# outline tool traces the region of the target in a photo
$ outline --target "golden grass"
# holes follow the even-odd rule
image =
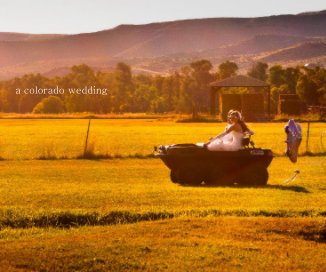
[[[169,179],[169,172],[162,162],[158,159],[71,160],[67,158],[80,156],[83,152],[88,120],[82,119],[40,119],[0,119],[0,156],[6,159],[0,162],[0,271],[196,271],[263,271],[326,271],[325,255],[326,177],[326,156],[299,157],[297,164],[293,164],[285,157],[276,157],[269,168],[270,175],[269,184],[263,188],[209,187],[185,187],[173,184]],[[92,152],[97,156],[145,156],[151,153],[154,145],[191,142],[202,142],[223,129],[224,124],[204,123],[178,123],[151,119],[135,120],[111,120],[97,119],[91,122],[90,141],[93,145]],[[283,123],[256,123],[249,124],[256,133],[254,140],[257,146],[269,148],[281,155],[285,147]],[[311,152],[323,152],[319,137],[326,129],[326,123],[312,123],[310,146]],[[291,184],[283,184],[298,169],[302,172]],[[46,159],[65,158],[65,160],[32,160],[42,157]],[[299,152],[305,152],[305,137]],[[304,137],[307,125],[303,124]]]
[[[165,221],[147,222],[130,225],[118,225],[106,227],[89,227],[66,230],[50,229],[33,229],[21,230],[5,229],[1,230],[0,251],[0,271],[16,271],[20,269],[26,271],[160,271],[308,271],[326,271],[325,255],[326,251],[326,244],[322,242],[321,232],[324,227],[324,220],[307,218],[237,218],[233,217],[211,218],[192,218],[187,217]]]
[[[131,159],[92,161],[79,160],[51,161],[0,161],[1,174],[0,179],[0,224],[9,220],[14,222],[28,218],[39,218],[45,215],[56,218],[60,213],[71,213],[77,218],[86,214],[104,216],[112,212],[128,212],[134,215],[148,213],[169,213],[176,216],[186,214],[202,216],[230,214],[248,216],[266,215],[283,216],[307,216],[326,215],[326,195],[325,173],[326,159],[322,157],[301,157],[296,165],[291,164],[287,157],[275,158],[269,169],[270,177],[268,186],[261,188],[213,187],[185,187],[173,184],[169,179],[169,171],[159,159]],[[283,183],[296,169],[300,169],[301,173],[296,180],[287,185]]]
[[[94,119],[91,124],[89,142],[94,144],[94,153],[105,157],[134,156],[146,156],[153,152],[153,146],[161,144],[204,142],[224,129],[225,123],[177,123],[173,121],[160,121],[153,119],[113,120]],[[9,119],[0,119],[1,132],[0,137],[0,156],[5,159],[18,159],[75,158],[83,154],[88,121],[84,119]],[[258,147],[269,148],[279,155],[283,154],[285,149],[284,123],[251,123],[250,126],[257,134],[252,138]],[[321,144],[321,136],[326,130],[326,123],[311,123],[310,133],[309,150],[314,153],[326,152],[326,135]],[[306,152],[306,132],[307,124],[302,124],[303,132],[303,140],[300,149],[300,153]]]

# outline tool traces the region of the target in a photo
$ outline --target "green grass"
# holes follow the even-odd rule
[[[204,142],[224,129],[225,123],[177,123],[173,121],[161,121],[153,119],[133,120],[110,120],[96,119],[91,122],[89,143],[94,146],[94,153],[109,157],[124,156],[145,156],[153,152],[153,146],[161,144]],[[88,121],[84,119],[0,119],[0,156],[5,159],[18,159],[75,158],[83,154]],[[257,134],[252,138],[258,147],[270,148],[277,154],[283,154],[285,149],[284,123],[253,123],[249,125]],[[321,144],[321,134],[326,131],[326,123],[311,123],[309,147],[311,152],[316,153],[326,152],[326,137],[324,137],[324,148]],[[306,132],[307,124],[302,124],[303,132],[303,139],[300,150],[300,154],[306,152]]]

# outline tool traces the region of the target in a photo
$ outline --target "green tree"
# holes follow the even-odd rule
[[[133,103],[132,98],[134,91],[134,85],[132,79],[132,75],[130,67],[126,64],[121,62],[117,64],[114,73],[114,80],[112,89],[113,111],[116,112],[125,112],[130,111]]]
[[[222,63],[219,66],[219,70],[217,76],[218,74],[218,79],[223,79],[236,75],[238,68],[237,64],[233,62],[227,61]]]
[[[280,85],[285,84],[286,84],[285,79],[284,81],[284,76],[283,69],[281,65],[273,65],[269,70],[269,76],[268,80],[271,85],[273,86],[280,87]]]
[[[248,72],[248,76],[259,79],[259,80],[266,81],[268,76],[267,75],[268,64],[262,62],[258,62],[254,64]]]
[[[2,107],[2,111],[7,112],[19,112],[19,101],[21,96],[16,94],[16,89],[21,88],[21,79],[19,78],[14,78],[14,79],[2,82],[1,85],[1,95]]]
[[[326,86],[325,86],[323,87],[322,87],[317,90],[318,98],[318,103],[321,105],[325,106],[326,104]]]
[[[113,73],[103,72],[98,72],[96,75],[98,82],[99,85],[98,86],[102,88],[106,88],[108,91],[108,95],[104,96],[101,97],[101,104],[102,106],[101,111],[104,113],[108,113],[112,111],[112,101],[111,92],[113,85],[114,78],[114,74]]]
[[[48,79],[40,74],[27,74],[22,77],[20,81],[20,86],[18,87],[22,90],[29,89],[42,89],[50,87],[50,83]],[[44,94],[27,94],[21,93],[21,95],[19,95],[18,110],[21,113],[32,112],[32,111],[36,104],[42,100],[45,96]]]
[[[296,93],[296,85],[299,78],[301,74],[300,69],[299,67],[293,68],[291,67],[287,67],[283,72],[283,77],[284,81],[288,87],[289,91],[289,93],[294,94]]]
[[[64,77],[60,82],[60,86],[68,90],[68,88],[81,89],[93,87],[99,87],[99,82],[93,69],[84,63],[80,65],[76,65],[71,68],[71,73]],[[68,92],[66,92],[64,98],[65,105],[68,112],[103,112],[101,101],[102,97],[95,95],[89,95],[71,94]]]
[[[64,104],[62,100],[58,97],[54,96],[50,96],[48,97],[43,99],[34,107],[33,112],[34,113],[60,113],[64,112]]]
[[[326,70],[323,68],[318,66],[313,69],[304,68],[304,74],[301,74],[297,83],[297,92],[300,97],[308,104],[324,104],[325,102],[326,79]]]
[[[131,111],[134,112],[150,112],[151,110],[151,104],[154,99],[158,96],[158,92],[155,86],[153,86],[153,80],[151,76],[147,75],[137,75],[133,80],[135,88],[135,90],[132,97],[133,101],[133,103],[131,106]]]
[[[317,104],[318,100],[317,92],[318,88],[317,84],[315,83],[313,79],[312,79],[307,75],[301,75],[297,83],[297,93],[301,99],[305,102],[310,105],[314,105]]]
[[[181,98],[178,102],[177,107],[177,111],[179,112],[188,113],[192,113],[195,118],[197,113],[196,108],[194,94],[196,90],[196,88],[194,80],[191,76],[190,71],[190,67],[188,66],[181,69],[183,70],[183,74],[181,84]]]
[[[210,71],[213,67],[210,61],[206,60],[199,60],[190,64],[191,70],[190,76],[192,80],[190,80],[188,86],[190,95],[192,102],[192,109],[193,117],[197,116],[199,110],[202,111],[207,111],[208,107],[209,91],[210,90],[209,83],[213,81],[213,77]]]

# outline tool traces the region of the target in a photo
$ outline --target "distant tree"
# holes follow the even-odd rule
[[[283,71],[283,77],[284,81],[288,87],[289,91],[289,93],[295,94],[296,92],[296,85],[299,78],[301,74],[300,69],[299,67],[291,68],[293,67],[289,67],[284,70]]]
[[[113,84],[114,78],[114,77],[113,73],[103,72],[98,72],[96,76],[97,76],[98,83],[99,85],[98,86],[102,88],[106,88],[108,91],[108,95],[104,96],[101,97],[101,107],[102,105],[101,111],[104,113],[108,113],[112,111],[112,103],[111,92]]]
[[[164,77],[160,75],[156,75],[153,79],[152,82],[153,86],[157,89],[157,93],[158,95],[162,95],[162,89],[164,78]]]
[[[92,68],[85,64],[76,65],[71,68],[71,72],[60,81],[60,86],[67,89],[70,88],[78,88],[82,89],[86,87],[87,88],[93,86],[97,87],[99,84],[98,80],[94,71]],[[103,112],[102,105],[99,97],[95,95],[87,95],[69,94],[69,92],[66,92],[64,98],[65,105],[68,112]]]
[[[210,61],[206,60],[200,60],[192,63],[190,65],[191,70],[190,74],[191,78],[189,82],[190,83],[189,88],[189,92],[191,96],[192,102],[192,109],[193,117],[196,117],[198,110],[204,111],[207,110],[209,94],[209,83],[213,81],[213,77],[210,71],[213,67]]]
[[[286,83],[284,79],[284,75],[282,66],[280,65],[273,65],[269,70],[269,76],[268,80],[271,85],[274,86],[278,87],[281,85]]]
[[[272,108],[276,111],[279,101],[279,95],[282,94],[291,94],[291,92],[287,84],[284,84],[278,87],[275,86],[271,88]]]
[[[132,111],[135,112],[149,112],[151,103],[155,98],[156,96],[157,90],[152,86],[144,84],[137,84],[133,98],[134,104],[132,107]]]
[[[188,66],[182,68],[183,75],[182,73],[182,79],[180,89],[181,96],[176,106],[176,108],[178,112],[188,113],[192,113],[193,117],[196,117],[197,113],[196,98],[195,100],[196,85],[194,80],[191,76],[190,72],[191,68]]]
[[[49,87],[50,84],[49,79],[38,73],[39,74],[28,74],[24,75],[21,79],[19,88],[22,90],[27,89],[34,89],[37,87],[41,89]],[[19,112],[24,113],[28,112],[32,112],[33,109],[37,103],[41,101],[42,98],[44,98],[44,95],[40,94],[21,94],[20,96],[19,94],[18,108]]]
[[[1,84],[0,86],[0,112],[4,112],[6,105],[6,101],[7,103],[6,99],[5,90],[1,88]]]
[[[308,104],[312,105],[317,104],[318,100],[317,91],[318,87],[315,82],[311,78],[306,75],[302,75],[299,79],[297,83],[296,90],[297,88],[297,93],[303,101],[304,101]]]
[[[122,62],[117,64],[114,73],[114,80],[112,88],[113,112],[124,112],[131,111],[131,106],[133,103],[132,98],[134,91],[134,86],[132,78],[131,67],[126,64]]]
[[[20,96],[16,94],[16,90],[17,88],[21,88],[21,79],[19,78],[15,78],[10,80],[2,82],[1,98],[2,102],[3,111],[6,112],[19,112],[19,104]]]
[[[174,102],[173,95],[174,97],[173,88],[173,83],[172,76],[168,76],[166,77],[165,77],[162,83],[162,88],[161,90],[162,92],[160,96],[159,95],[160,99],[156,100],[161,104],[164,104],[165,102],[165,106],[160,106],[161,109],[165,108],[165,111],[171,111],[173,110]]]
[[[138,75],[133,78],[133,83],[135,87],[135,90],[132,96],[133,103],[131,106],[131,111],[134,112],[150,112],[151,110],[151,104],[154,99],[158,96],[158,92],[155,86],[153,86],[153,80],[151,76],[147,75]]]
[[[219,79],[223,79],[236,75],[238,68],[237,64],[233,62],[227,61],[222,63],[219,66],[218,77]]]
[[[259,79],[259,80],[266,81],[268,76],[267,75],[268,64],[261,62],[256,62],[248,72],[248,76]]]
[[[64,104],[62,100],[58,97],[54,96],[50,96],[48,97],[43,99],[34,107],[33,112],[34,113],[60,113],[64,112]]]
[[[179,100],[181,99],[181,85],[182,77],[179,72],[175,72],[171,77],[172,95],[172,101],[173,99],[172,106],[174,111],[175,111]]]
[[[326,80],[326,69],[325,69],[318,66],[313,69],[305,69],[304,74],[300,74],[300,76],[297,82],[297,92],[300,97],[308,104],[325,104]]]
[[[325,106],[326,104],[326,86],[325,86],[323,87],[322,87],[317,90],[318,98],[318,103],[321,105]]]
[[[86,112],[102,113],[115,112],[119,113],[126,112],[154,112],[161,113],[175,111],[181,113],[192,113],[194,118],[200,112],[208,111],[209,89],[209,84],[216,76],[221,79],[235,75],[239,67],[235,63],[228,61],[220,64],[219,69],[216,75],[211,72],[212,64],[207,60],[200,60],[191,63],[175,73],[168,76],[159,75],[155,76],[142,74],[133,76],[130,67],[124,63],[118,63],[113,72],[96,72],[90,67],[84,64],[73,66],[69,74],[61,77],[47,78],[39,74],[31,74],[5,81],[0,81],[0,111],[9,112],[50,112],[44,105],[44,99],[47,95],[34,95],[16,94],[16,89],[32,88],[36,86],[40,88],[51,88],[59,86],[67,91],[62,95],[55,95],[64,102],[64,109],[68,112]],[[268,81],[271,85],[272,97],[272,107],[276,110],[279,94],[291,93],[297,93],[303,101],[309,104],[326,104],[326,70],[321,67],[310,68],[296,67],[284,68],[278,64],[268,68],[267,64],[261,62],[256,64],[248,71],[248,75],[266,81],[266,73],[268,69]],[[66,89],[71,88],[83,88],[92,86],[108,89],[108,95],[84,95],[70,94]],[[230,89],[230,93],[242,93],[248,91],[247,89],[234,88]],[[61,112],[61,107],[54,112]]]

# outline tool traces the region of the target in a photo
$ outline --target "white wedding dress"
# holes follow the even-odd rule
[[[242,147],[242,142],[244,135],[242,132],[231,131],[231,132],[221,138],[217,138],[207,145],[208,150],[213,151],[236,151],[241,149]]]

